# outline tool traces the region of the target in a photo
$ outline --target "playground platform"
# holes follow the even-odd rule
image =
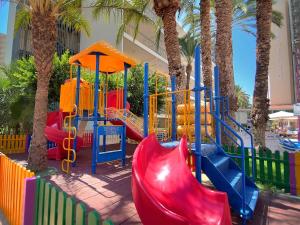
[[[86,149],[78,153],[78,162],[76,167],[71,169],[73,175],[67,175],[60,170],[60,161],[49,161],[49,167],[53,168],[53,175],[49,175],[44,177],[57,186],[68,194],[73,196],[86,204],[88,209],[94,209],[100,212],[102,218],[111,218],[114,224],[120,224],[125,225],[132,224],[142,224],[137,213],[132,199],[131,190],[131,159],[136,145],[127,144],[127,163],[125,168],[120,166],[120,163],[116,162],[108,163],[97,166],[97,174],[91,175],[91,149]],[[300,224],[300,198],[268,192],[262,192],[259,198],[253,220],[249,221],[248,224],[259,225],[295,224]],[[13,159],[20,162],[21,164],[26,163],[27,155],[23,154],[9,155]],[[233,224],[241,224],[241,220],[234,215],[232,219]],[[205,185],[210,185],[207,181]]]

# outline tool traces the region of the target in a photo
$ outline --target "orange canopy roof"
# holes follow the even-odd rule
[[[120,72],[124,70],[124,65],[125,63],[132,67],[136,65],[135,60],[125,55],[104,41],[100,41],[93,44],[89,47],[83,50],[69,59],[69,64],[80,64],[83,68],[88,68],[94,71],[96,70],[96,60],[95,53],[101,53],[100,60],[100,72],[107,73],[113,73]]]

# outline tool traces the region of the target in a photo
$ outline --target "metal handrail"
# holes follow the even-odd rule
[[[227,96],[226,98],[225,96],[224,101],[226,108],[226,110],[224,110],[224,115],[232,122],[246,133],[250,136],[250,143],[252,163],[252,176],[253,182],[255,179],[255,152],[253,136],[250,132],[234,119],[229,113],[229,101]]]

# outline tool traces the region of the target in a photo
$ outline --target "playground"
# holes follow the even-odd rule
[[[50,171],[37,177],[29,171],[25,171],[21,178],[29,178],[18,186],[24,193],[24,206],[11,203],[4,196],[0,201],[4,206],[9,220],[15,220],[11,211],[16,206],[23,210],[23,221],[34,221],[38,224],[68,224],[68,219],[79,224],[99,224],[99,220],[106,220],[103,224],[170,224],[174,225],[193,224],[296,224],[300,217],[300,200],[295,197],[287,197],[269,192],[261,192],[256,183],[257,178],[264,179],[264,161],[257,161],[252,134],[248,131],[230,115],[228,97],[220,95],[219,69],[215,66],[214,75],[214,90],[201,86],[200,47],[195,48],[195,86],[189,90],[176,90],[176,77],[169,78],[164,75],[157,75],[156,82],[162,77],[166,80],[166,88],[164,92],[159,92],[157,86],[152,94],[149,93],[149,63],[144,64],[144,90],[143,119],[131,112],[127,96],[128,70],[136,65],[135,60],[123,54],[104,42],[98,42],[70,58],[70,76],[61,87],[59,110],[47,113],[46,139],[54,145],[46,150],[49,161]],[[284,156],[282,171],[280,164],[280,156],[274,164],[276,168],[273,176],[272,161],[266,161],[269,178],[278,180],[276,185],[288,192],[299,194],[300,173],[296,169],[300,161],[300,156],[296,153],[293,157],[295,167],[291,167],[286,163],[289,156]],[[11,183],[10,174],[4,174],[0,179],[5,181],[0,188],[4,192],[14,188],[10,193],[18,192]],[[111,91],[108,86],[108,76],[118,73],[121,85]],[[232,142],[239,154],[229,151],[222,143],[222,135],[226,135]],[[250,141],[247,147],[235,128],[243,129]],[[20,164],[24,164],[25,154],[17,154],[9,156]],[[89,82],[81,78],[82,70],[88,70],[93,81]],[[30,202],[34,202],[36,210],[30,213],[26,211],[31,207]],[[160,114],[164,114],[164,121],[159,120]],[[91,132],[87,142],[86,130]],[[11,164],[4,156],[2,161]],[[164,102],[159,109],[159,101]],[[14,165],[8,167],[13,171]]]
[[[49,163],[51,168],[55,168],[54,174],[47,177],[49,181],[57,186],[69,195],[73,196],[80,201],[84,202],[88,206],[89,210],[96,209],[104,219],[109,218],[116,224],[129,224],[133,225],[142,224],[133,202],[131,191],[131,161],[136,145],[127,145],[127,160],[128,164],[124,167],[120,167],[120,163],[115,163],[99,165],[97,174],[92,175],[89,169],[91,158],[90,150],[84,153],[82,152],[78,153],[78,158],[80,161],[75,168],[72,168],[71,176],[67,175],[59,169],[55,169],[60,167],[60,162],[51,160]],[[300,215],[300,200],[294,197],[270,192],[263,192],[260,196],[253,219],[247,224],[298,224]],[[21,164],[26,163],[27,154],[14,154],[9,156]],[[243,221],[237,216],[232,213],[232,223],[238,225]],[[211,184],[205,180],[204,185],[212,189]]]

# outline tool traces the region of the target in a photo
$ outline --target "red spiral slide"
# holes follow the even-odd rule
[[[176,148],[165,148],[160,145],[155,136],[152,134],[141,142],[135,151],[132,168],[132,190],[134,202],[141,220],[144,225],[164,224],[165,225],[218,225],[227,225],[232,224],[231,219],[229,205],[226,193],[219,192],[208,189],[201,185],[192,174],[185,162],[188,154],[187,141],[184,137]]]
[[[48,159],[51,159],[60,160],[67,157],[67,153],[68,152],[63,149],[63,143],[64,139],[68,136],[68,132],[63,131],[62,129],[62,125],[64,116],[62,112],[58,111],[54,112],[52,112],[48,113],[47,118],[47,125],[45,129],[45,135],[47,139],[48,140],[57,144],[57,147],[52,148],[48,150],[47,155],[48,153]],[[77,138],[77,151],[79,150],[83,143],[83,142],[82,138],[78,137]],[[71,146],[73,146],[73,141],[71,141]]]

